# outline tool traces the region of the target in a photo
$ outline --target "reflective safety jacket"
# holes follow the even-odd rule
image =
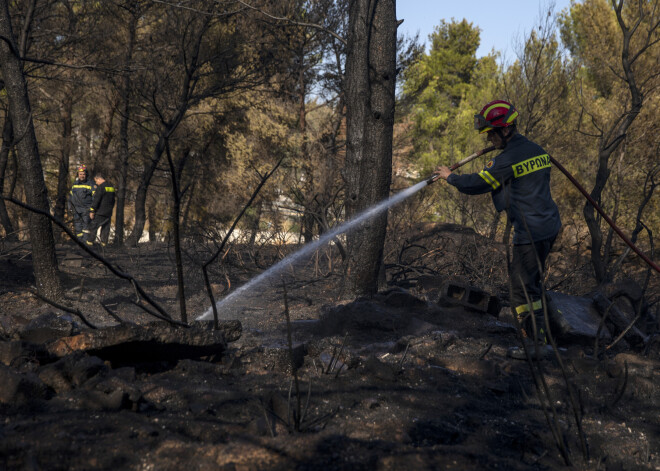
[[[77,213],[88,213],[92,202],[94,190],[96,189],[96,185],[93,180],[89,178],[84,181],[80,181],[77,177],[70,191],[69,202],[69,209],[74,211]]]
[[[97,215],[110,218],[111,216],[115,201],[115,188],[108,182],[106,181],[97,186],[94,194],[92,203],[89,210]]]
[[[497,156],[486,164],[483,170],[478,173],[459,175],[452,173],[446,180],[464,194],[480,194],[491,192],[493,202],[498,213],[505,209],[514,229],[514,244],[525,244],[549,239],[557,235],[561,225],[558,209],[552,198],[550,190],[550,178],[551,162],[549,156],[545,150],[520,134],[516,134],[507,144],[504,150]]]

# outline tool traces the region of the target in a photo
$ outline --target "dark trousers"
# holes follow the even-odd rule
[[[84,238],[89,232],[90,225],[91,221],[88,211],[82,212],[78,212],[74,210],[73,213],[73,219],[74,229],[76,236],[80,238]]]
[[[510,270],[512,284],[511,303],[527,337],[542,344],[548,342],[545,330],[545,319],[543,307],[543,300],[542,277],[545,270],[545,263],[556,236],[549,239],[528,244],[514,245],[513,250],[513,258]]]
[[[94,242],[98,229],[101,228],[100,236],[100,240],[102,245],[106,245],[108,241],[110,230],[110,218],[105,216],[95,215],[95,219],[91,220],[90,231],[90,238],[87,240],[90,242]]]
[[[542,309],[541,299],[542,295],[541,277],[545,268],[545,263],[556,237],[557,236],[531,244],[513,245],[513,258],[510,271],[510,275],[512,283],[511,303],[519,316],[523,315],[528,312],[530,312],[528,298],[532,305],[531,311]]]

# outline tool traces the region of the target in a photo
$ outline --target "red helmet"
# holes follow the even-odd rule
[[[513,105],[506,101],[502,100],[495,100],[485,105],[482,109],[480,113],[474,116],[475,128],[477,130],[481,133],[487,132],[495,128],[503,128],[513,125],[518,115],[518,113]]]
[[[81,172],[82,171],[87,172],[87,167],[83,164],[82,164],[78,166],[77,171],[77,172]]]

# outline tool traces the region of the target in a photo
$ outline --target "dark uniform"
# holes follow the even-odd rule
[[[92,203],[94,190],[96,186],[92,179],[88,177],[82,181],[77,177],[70,191],[69,202],[69,210],[73,215],[74,230],[77,237],[84,238],[88,236],[90,224],[89,209]]]
[[[547,152],[538,145],[519,134],[515,134],[508,142],[504,150],[486,165],[480,173],[462,175],[450,174],[446,181],[465,194],[479,194],[491,192],[493,202],[497,212],[505,210],[514,229],[513,247],[513,257],[510,275],[513,287],[511,302],[520,319],[529,322],[529,304],[525,295],[526,291],[532,304],[532,310],[537,312],[537,326],[541,331],[543,324],[538,327],[539,312],[542,316],[542,303],[541,276],[548,254],[561,226],[558,208],[551,196],[550,187],[550,177],[551,163]],[[541,268],[536,260],[537,253],[541,263]],[[533,331],[528,325],[525,330],[529,333]]]
[[[87,241],[88,245],[91,245],[95,239],[98,228],[101,228],[100,240],[102,245],[106,245],[109,237],[110,227],[110,221],[115,201],[115,188],[109,182],[105,181],[97,186],[89,211],[94,213],[94,218],[91,222],[90,238]]]

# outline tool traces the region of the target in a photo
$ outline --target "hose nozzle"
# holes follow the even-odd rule
[[[497,148],[494,146],[490,146],[474,153],[467,157],[466,157],[460,161],[453,164],[448,168],[453,171],[480,156],[490,152]],[[440,179],[439,175],[434,174],[426,180],[428,186],[429,185]]]

